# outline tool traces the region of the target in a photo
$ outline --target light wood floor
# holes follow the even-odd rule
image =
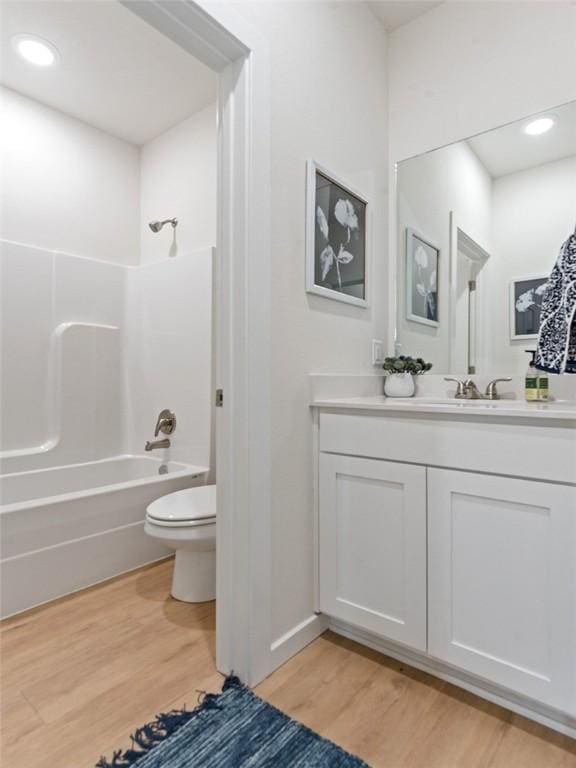
[[[168,598],[172,562],[168,561],[127,575],[4,622],[1,627],[2,695],[2,768],[89,768],[102,755],[129,744],[128,734],[163,710],[196,703],[199,690],[218,691],[223,680],[214,667],[214,604],[191,606]],[[284,711],[379,768],[576,768],[576,743],[446,684],[328,632],[283,666],[257,688],[257,693]]]

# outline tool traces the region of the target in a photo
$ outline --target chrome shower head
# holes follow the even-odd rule
[[[168,219],[161,221],[153,221],[149,223],[150,230],[155,233],[159,232],[165,224],[170,223],[174,229],[177,225],[179,221],[175,218],[170,218],[172,219]]]

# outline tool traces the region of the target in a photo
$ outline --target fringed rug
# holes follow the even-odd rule
[[[114,753],[110,761],[103,758],[96,764],[96,768],[124,768],[131,765],[140,768],[242,768],[249,766],[275,768],[368,768],[367,764],[289,717],[255,695],[234,677],[228,677],[220,694],[206,694],[201,704],[194,711],[175,711],[159,715],[156,721],[141,728],[132,736],[133,747],[127,751]]]

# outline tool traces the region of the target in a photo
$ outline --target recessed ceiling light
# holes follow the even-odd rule
[[[524,132],[529,135],[534,136],[540,135],[550,130],[556,122],[554,118],[550,116],[544,116],[546,117],[541,117],[534,120],[525,125]]]
[[[49,42],[37,36],[33,35],[24,34],[15,36],[12,40],[13,46],[15,50],[23,59],[32,64],[39,67],[45,67],[52,66],[56,61],[58,57],[57,49]]]

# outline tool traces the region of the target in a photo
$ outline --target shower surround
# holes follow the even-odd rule
[[[161,557],[169,552],[144,536],[143,525],[146,504],[162,494],[204,481],[210,455],[211,413],[211,378],[212,248],[153,263],[130,267],[4,241],[0,243],[2,414],[0,441],[0,520],[3,542],[0,564],[3,615],[16,612]],[[153,457],[143,457],[144,440],[150,439],[158,411],[168,406],[178,414],[178,428],[172,437],[172,447]],[[157,475],[161,462],[168,466],[168,475]]]

